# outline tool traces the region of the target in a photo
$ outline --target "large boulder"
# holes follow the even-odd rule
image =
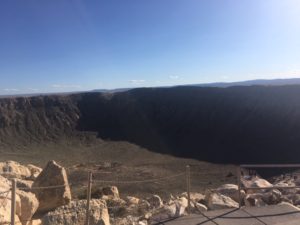
[[[223,209],[230,208],[237,208],[239,207],[238,203],[229,197],[216,192],[210,192],[210,191],[206,193],[206,195],[205,200],[207,204],[207,207],[211,210]]]
[[[42,219],[42,224],[45,225],[81,225],[85,224],[86,214],[86,208],[87,200],[80,200],[78,201],[71,201],[68,205],[62,206],[58,208],[54,211],[47,213]],[[105,201],[97,199],[92,199],[90,202],[90,225],[109,225],[110,221],[107,207]]]
[[[33,191],[36,195],[39,202],[38,213],[42,213],[50,211],[60,206],[68,204],[71,200],[71,193],[67,176],[66,171],[63,167],[59,165],[54,161],[49,161],[47,165],[36,179],[32,185]]]
[[[0,172],[4,177],[11,178],[18,178],[23,179],[30,178],[31,174],[30,170],[25,166],[20,164],[20,163],[13,161],[8,161],[4,162],[0,162]]]
[[[216,190],[216,191],[221,194],[231,198],[232,199],[237,202],[239,202],[239,199],[243,199],[245,196],[245,192],[244,190],[240,190],[240,195],[239,193],[238,186],[234,184],[225,184],[221,186]]]
[[[34,214],[38,208],[39,204],[39,203],[36,197],[33,193],[21,191],[19,189],[17,192],[18,197],[19,196],[21,203],[21,210],[18,212],[17,213],[19,217],[22,222],[22,225],[26,225],[27,223],[27,221],[31,220]]]

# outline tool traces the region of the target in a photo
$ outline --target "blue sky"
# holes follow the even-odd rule
[[[281,78],[300,77],[300,0],[101,0],[53,0],[49,1],[25,0],[1,0],[0,8],[0,94],[8,94],[38,92],[80,91],[101,88],[109,88],[170,85],[215,82],[225,82],[263,78]]]

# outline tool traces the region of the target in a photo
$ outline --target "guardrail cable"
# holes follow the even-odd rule
[[[157,178],[145,180],[137,180],[127,181],[111,180],[93,180],[93,183],[117,183],[124,184],[139,183],[143,183],[154,182],[164,180],[166,180],[178,177],[185,175],[185,173],[181,173],[176,175],[165,177]]]

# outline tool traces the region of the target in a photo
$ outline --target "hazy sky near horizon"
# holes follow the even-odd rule
[[[0,5],[0,94],[10,94],[42,92],[80,91],[93,89],[147,86],[156,86],[216,82],[227,82],[263,78],[267,79],[300,77],[300,0],[53,0],[49,1],[25,0],[1,0]]]

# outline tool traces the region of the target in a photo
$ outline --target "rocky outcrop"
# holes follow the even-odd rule
[[[86,200],[71,201],[71,195],[67,175],[65,169],[53,161],[50,161],[42,171],[32,165],[26,167],[30,168],[30,176],[24,176],[21,169],[17,170],[20,178],[15,178],[17,183],[16,208],[16,224],[23,225],[71,225],[69,224],[81,225],[85,223],[86,213]],[[186,215],[188,207],[187,193],[176,195],[163,198],[157,195],[144,199],[141,197],[128,196],[123,199],[120,196],[119,189],[115,186],[110,186],[104,187],[98,186],[94,195],[98,198],[91,200],[90,225],[108,225],[111,223],[115,225],[126,225],[130,224],[141,225],[145,225],[167,219]],[[215,189],[207,190],[205,195],[195,192],[190,193],[191,213],[201,213],[208,210],[215,210],[231,208],[238,208],[238,204],[239,194],[242,200],[241,203],[247,206],[255,206],[257,207],[288,202],[296,206],[300,205],[300,189],[288,190],[279,187],[296,186],[296,177],[294,176],[284,180],[277,179],[275,184],[279,189],[268,189],[275,186],[268,181],[257,177],[246,176],[249,178],[243,180],[243,185],[250,187],[259,187],[265,189],[252,191],[246,188],[239,193],[238,186],[234,184],[225,184]],[[11,194],[10,188],[11,184],[7,178],[0,176],[0,204],[0,222],[10,222]],[[43,216],[42,220],[35,220],[28,222],[33,218],[39,218]],[[32,178],[34,173],[39,174],[36,178]],[[14,162],[13,165],[19,165]],[[20,168],[24,168],[21,164]]]
[[[50,161],[39,175],[34,182],[32,186],[34,188],[42,187],[42,189],[34,189],[33,191],[36,195],[39,202],[39,206],[38,211],[39,213],[50,211],[60,206],[68,204],[71,200],[71,193],[66,172],[64,168],[56,163],[55,161]],[[54,186],[57,188],[50,188]]]
[[[49,213],[43,217],[42,221],[43,225],[81,225],[85,224],[86,212],[86,200],[81,200],[79,201],[72,201],[67,205],[58,208],[54,211]],[[110,225],[108,210],[105,201],[93,199],[90,203],[90,225]]]

